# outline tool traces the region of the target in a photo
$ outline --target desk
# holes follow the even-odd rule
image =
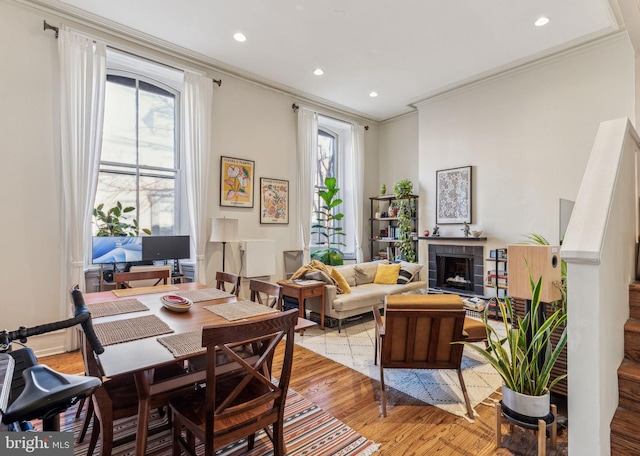
[[[277,283],[283,287],[283,292],[284,296],[288,296],[297,299],[300,313],[299,317],[303,319],[306,318],[305,307],[305,299],[317,296],[319,296],[321,301],[320,307],[321,311],[320,324],[322,329],[324,330],[325,309],[325,283],[318,281],[307,284],[303,282],[291,282],[283,280]]]

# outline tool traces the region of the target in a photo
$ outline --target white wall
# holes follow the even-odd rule
[[[559,198],[575,200],[597,129],[601,121],[621,117],[634,118],[634,66],[633,51],[624,33],[614,37],[423,102],[419,104],[419,127],[420,223],[429,227],[435,226],[435,170],[471,165],[473,169],[473,226],[481,228],[489,239],[485,246],[492,249],[523,240],[526,233],[539,233],[553,243],[559,243]],[[460,235],[460,225],[443,225],[441,235]],[[421,255],[426,255],[426,248],[422,245]]]
[[[0,61],[3,69],[0,73],[0,86],[2,90],[2,120],[0,124],[2,175],[0,182],[0,198],[4,212],[0,226],[0,248],[2,255],[0,266],[0,279],[2,318],[1,327],[12,330],[19,326],[56,320],[62,316],[61,290],[61,220],[59,215],[61,208],[61,189],[58,177],[54,130],[54,95],[57,84],[57,43],[53,35],[42,31],[42,15],[36,15],[6,3],[0,3]]]

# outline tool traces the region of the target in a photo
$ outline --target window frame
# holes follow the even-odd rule
[[[177,83],[176,71],[148,61],[143,58],[113,53],[115,62],[113,66],[108,61],[107,77],[112,76],[128,78],[134,80],[136,91],[145,90],[140,88],[140,82],[157,88],[170,94],[174,97],[174,128],[173,135],[174,149],[173,164],[171,168],[161,166],[145,165],[140,165],[140,151],[138,147],[138,138],[136,137],[136,163],[117,162],[100,159],[98,174],[98,180],[101,174],[108,173],[131,176],[136,180],[135,187],[131,189],[135,194],[136,217],[139,221],[140,195],[140,180],[146,177],[173,179],[174,196],[173,207],[173,229],[171,235],[183,235],[188,229],[186,190],[183,185],[184,179],[184,171],[182,165],[184,161],[184,152],[182,144],[182,85]],[[136,94],[136,134],[139,135],[138,120],[139,99]],[[167,69],[165,74],[157,68]],[[96,199],[95,205],[100,204]],[[92,231],[96,227],[92,224]]]

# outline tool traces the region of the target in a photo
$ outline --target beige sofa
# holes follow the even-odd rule
[[[379,264],[390,264],[387,260],[377,261],[347,265],[336,267],[349,285],[351,292],[339,294],[336,285],[330,284],[325,285],[325,317],[330,317],[338,320],[339,332],[341,329],[342,321],[347,318],[371,312],[373,306],[384,307],[384,296],[392,294],[396,294],[427,287],[427,281],[419,281],[421,265],[409,263],[401,263],[401,281],[407,281],[407,283],[385,284],[374,283],[377,270]],[[320,315],[320,297],[306,299],[305,307],[307,312],[311,311]]]

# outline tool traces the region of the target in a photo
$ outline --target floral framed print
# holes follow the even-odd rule
[[[451,224],[472,223],[472,166],[463,167],[436,171],[436,224]]]
[[[221,156],[220,203],[221,206],[252,208],[254,207],[254,181],[255,165],[254,161]]]
[[[260,224],[289,224],[289,181],[267,178],[260,178]]]

